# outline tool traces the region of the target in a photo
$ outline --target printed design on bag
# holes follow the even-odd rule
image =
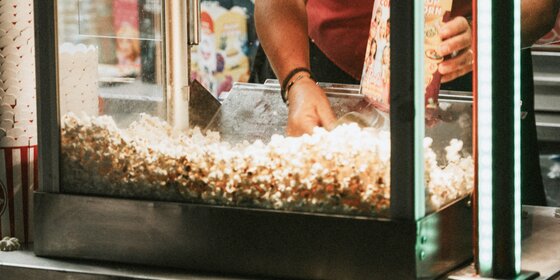
[[[7,190],[5,186],[1,181],[0,183],[0,215],[1,217],[6,208],[7,202]]]

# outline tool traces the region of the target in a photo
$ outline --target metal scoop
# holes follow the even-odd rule
[[[370,127],[379,129],[388,128],[389,126],[389,120],[388,115],[375,109],[376,108],[372,108],[361,112],[354,111],[346,113],[335,122],[334,127],[344,124],[356,123],[359,127],[363,128]]]

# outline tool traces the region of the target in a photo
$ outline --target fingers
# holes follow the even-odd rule
[[[452,58],[447,59],[440,64],[438,70],[440,74],[445,75],[449,74],[458,70],[466,67],[471,68],[474,60],[474,55],[472,50],[468,49],[461,52],[456,56]]]
[[[319,119],[319,125],[323,127],[328,130],[330,130],[334,129],[336,120],[336,117],[329,103],[327,102],[326,104],[322,104],[324,105],[317,108],[317,112]]]
[[[470,48],[469,50],[461,52],[460,54],[453,58],[447,60],[443,62],[439,65],[438,71],[442,75],[441,82],[444,83],[451,81],[468,73],[472,71],[472,65],[474,60],[474,56],[473,52]]]
[[[455,36],[459,34],[464,33],[470,30],[470,27],[466,18],[462,17],[456,17],[451,20],[443,24],[439,31],[441,39],[444,40]]]
[[[291,88],[289,96],[290,102],[288,120],[286,131],[287,136],[299,136],[305,134],[311,134],[314,127],[321,126],[330,127],[335,120],[335,117],[328,100],[324,91],[311,80],[302,80]]]
[[[443,75],[441,79],[441,83],[444,83],[449,82],[459,77],[463,76],[472,71],[472,67],[466,67],[459,69],[452,73],[445,75]]]
[[[335,128],[336,117],[329,104],[325,106],[321,106],[317,108],[314,112],[310,112],[306,115],[294,114],[294,116],[288,120],[288,125],[286,130],[287,136],[300,136],[304,134],[312,134],[314,127],[323,127],[327,130],[331,130]]]
[[[447,58],[439,65],[438,70],[442,77],[441,83],[448,82],[456,78],[464,75],[472,71],[472,67],[474,56],[472,50],[470,49],[472,42],[472,34],[467,20],[463,17],[457,17],[443,25],[440,29],[440,35],[443,40],[438,50],[439,55]]]
[[[312,118],[296,118],[298,119],[290,118],[288,120],[288,125],[286,129],[286,133],[288,137],[289,136],[295,137],[300,136],[304,134],[310,134],[313,130],[313,128],[319,126],[319,124],[314,117],[310,117]]]
[[[451,73],[444,75],[442,75],[441,82],[441,83],[445,83],[451,81],[468,73],[472,71],[472,67],[465,67],[458,69]]]
[[[466,49],[470,48],[472,41],[471,35],[469,31],[469,33],[463,33],[456,36],[443,41],[438,49],[438,54],[443,57],[453,54]]]
[[[306,102],[303,100],[299,103],[291,103],[291,106],[289,108],[288,120],[288,124],[286,130],[286,134],[289,136],[300,136],[304,134],[309,134],[312,132],[313,128],[320,125],[319,117],[317,115],[314,106],[309,106],[312,102]]]
[[[471,34],[469,33],[463,33],[461,34],[453,37],[446,40],[442,42],[438,50],[438,54],[443,57],[447,56],[459,51],[469,48],[471,45]]]
[[[470,31],[470,27],[467,21],[464,17],[457,17],[452,20],[444,24],[440,29],[440,35],[443,41],[438,49],[438,54],[443,57],[453,54],[470,47],[472,43],[472,35]]]

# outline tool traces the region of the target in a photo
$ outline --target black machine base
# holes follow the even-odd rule
[[[436,213],[431,214],[418,221],[407,221],[348,216],[315,214],[164,202],[158,202],[44,193],[36,193],[34,207],[35,242],[34,249],[37,256],[85,259],[180,268],[195,271],[210,271],[229,274],[265,277],[320,279],[433,279],[445,274],[472,258],[472,213],[468,198],[457,201]]]
[[[481,277],[475,273],[473,271],[472,266],[467,270],[470,272],[466,272],[466,270],[461,271],[455,275],[450,276],[448,279],[451,280],[531,280],[536,279],[541,275],[537,272],[527,271],[521,271],[521,273],[515,277],[513,278],[493,278]]]

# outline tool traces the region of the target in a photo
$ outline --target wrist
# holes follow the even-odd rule
[[[302,74],[301,76],[299,75],[298,74],[288,86],[286,90],[286,105],[289,106],[298,95],[305,94],[313,87],[317,87],[317,82],[309,75]],[[297,89],[301,87],[306,87],[306,89],[302,91],[301,91]]]
[[[284,78],[281,84],[281,96],[284,102],[287,103],[288,101],[287,93],[289,89],[290,88],[298,81],[304,78],[307,76],[313,80],[311,71],[307,68],[303,67],[299,67],[294,69],[287,74]]]

